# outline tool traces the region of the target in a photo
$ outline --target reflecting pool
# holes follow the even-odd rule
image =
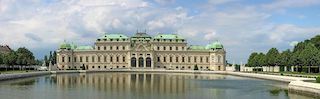
[[[172,73],[136,73],[119,72],[115,73],[84,73],[50,75],[30,78],[6,81],[0,82],[0,99],[312,99],[314,98],[287,92],[287,83],[285,83],[274,81],[249,78],[228,75],[208,74],[194,74]]]

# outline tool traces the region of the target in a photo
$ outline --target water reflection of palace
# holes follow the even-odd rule
[[[113,92],[134,92],[155,93],[153,92],[160,93],[185,93],[185,91],[189,91],[190,90],[185,88],[193,88],[198,84],[192,84],[190,83],[195,83],[187,80],[201,79],[205,80],[220,79],[224,79],[225,77],[226,76],[218,75],[212,76],[204,74],[196,74],[198,75],[190,74],[167,74],[163,75],[146,73],[140,73],[136,74],[128,73],[96,73],[94,74],[83,74],[61,75],[57,75],[55,76],[57,81],[56,82],[58,86],[58,87],[62,88],[79,87],[87,86],[92,87],[95,89]]]

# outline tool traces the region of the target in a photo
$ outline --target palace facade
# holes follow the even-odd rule
[[[225,71],[226,61],[226,52],[222,44],[217,41],[206,45],[207,46],[192,45],[188,46],[187,41],[182,37],[176,34],[159,34],[153,37],[145,33],[137,33],[131,37],[129,37],[123,34],[106,34],[96,39],[94,46],[79,46],[72,44],[66,42],[62,43],[57,51],[57,65],[60,70],[74,69],[93,70],[118,69],[131,69],[135,68],[144,69],[155,69],[159,68],[166,69],[191,70],[197,68],[200,70],[204,70]]]

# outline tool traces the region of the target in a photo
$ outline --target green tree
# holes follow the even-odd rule
[[[315,47],[319,49],[320,49],[320,35],[318,35],[310,39],[310,43],[314,44]]]
[[[300,56],[301,51],[295,51],[297,52],[293,52],[290,58],[290,63],[291,65],[300,67],[300,71],[298,71],[298,68],[295,69],[297,70],[295,71],[300,72],[302,71],[302,67],[303,63],[301,55]]]
[[[288,48],[287,50],[282,52],[279,56],[279,58],[278,58],[280,62],[279,65],[279,66],[284,67],[284,66],[288,67],[292,66],[291,65],[290,61],[289,63],[291,55],[291,52]]]
[[[268,66],[274,66],[279,65],[280,61],[279,60],[279,51],[275,48],[271,48],[267,53],[265,57],[266,58],[266,62]]]
[[[8,68],[7,66],[14,66],[16,64],[17,56],[15,52],[13,51],[9,52],[7,55],[6,53],[3,60],[4,64],[8,65],[6,66],[6,70],[8,70]]]
[[[52,63],[53,59],[52,52],[51,50],[49,54],[48,64]]]
[[[57,62],[55,61],[57,61],[56,57],[57,59],[57,54],[55,50],[53,53],[52,60],[52,64],[56,64]]]
[[[19,65],[20,65],[20,69],[24,66],[29,66],[35,63],[34,60],[35,62],[35,57],[34,57],[32,52],[26,48],[24,47],[20,48],[18,48],[16,52],[17,57],[16,64]]]
[[[258,66],[263,67],[261,66],[266,66],[267,65],[266,60],[266,55],[263,53],[259,53],[256,59],[258,61],[257,65],[258,63]]]
[[[0,65],[3,64],[3,58],[4,58],[2,53],[0,53]]]
[[[45,65],[48,66],[49,64],[48,56],[46,55],[45,54],[44,59]]]
[[[307,43],[305,47],[305,50],[304,48],[300,54],[301,59],[302,57],[302,63],[304,66],[308,66],[308,73],[312,72],[311,71],[311,66],[313,66],[317,65],[318,58],[317,55],[318,50],[313,44],[309,43]]]
[[[252,53],[249,57],[247,65],[250,67],[254,67],[258,66],[257,62],[258,64],[257,55],[258,57],[258,53],[255,52],[253,53]]]

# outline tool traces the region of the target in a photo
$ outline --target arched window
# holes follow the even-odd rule
[[[133,57],[131,59],[131,67],[136,67],[136,59],[137,58]]]
[[[146,67],[151,67],[151,59],[152,58],[148,57],[146,59]]]
[[[140,57],[139,60],[139,65],[137,66],[141,67],[144,67],[144,61],[143,57]]]
[[[218,63],[222,62],[221,61],[221,57],[222,56],[218,55]]]

